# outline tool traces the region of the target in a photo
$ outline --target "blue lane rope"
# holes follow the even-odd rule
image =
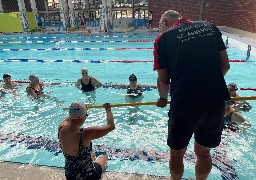
[[[153,50],[153,48],[9,48],[11,49],[4,48],[0,48],[0,51],[50,51],[54,50],[63,51],[71,50],[75,51],[92,50]]]
[[[152,63],[154,61],[152,60],[88,60],[70,59],[60,59],[54,60],[44,59],[46,60],[40,59],[0,59],[0,63],[3,62],[39,62],[43,63],[46,62],[58,62],[75,63],[148,63],[148,62]],[[246,60],[231,60],[228,62],[246,62]]]
[[[90,37],[103,38],[112,38],[110,37],[116,38],[135,37],[155,37],[160,34],[154,34],[156,35],[151,34],[153,35],[116,35],[118,36],[114,35],[98,36],[99,35],[94,36],[94,35]],[[64,38],[62,37],[55,37],[57,36],[49,37],[45,36],[41,37],[40,36],[36,37],[30,36],[25,37],[27,36],[24,36],[20,37],[11,37],[13,38],[6,37],[8,38],[3,37],[1,38],[2,40],[13,39],[11,40],[18,39],[51,39]],[[81,36],[77,38],[82,38]],[[83,38],[86,37],[85,35]]]
[[[85,41],[81,40],[62,40],[64,41],[60,40],[56,41],[54,40],[50,40],[46,41],[48,40],[40,41],[31,41],[25,40],[27,41],[0,41],[0,44],[15,44],[24,43],[28,44],[35,43],[39,44],[44,43],[86,43],[93,42],[97,43],[106,42],[110,43],[121,42],[154,42],[154,40],[105,40],[101,41],[93,40],[88,41],[84,40]]]
[[[50,60],[44,59],[46,60],[38,59],[0,59],[0,62],[42,62],[40,63],[49,62],[59,62],[76,63],[104,63],[113,62],[126,63],[143,62],[141,63],[149,62],[153,62],[153,60],[75,60],[77,59],[71,60],[63,60],[59,59],[55,60]]]

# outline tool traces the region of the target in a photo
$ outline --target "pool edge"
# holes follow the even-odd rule
[[[19,179],[30,180],[35,179],[39,180],[61,179],[65,179],[64,170],[64,168],[58,167],[53,167],[37,165],[32,164],[28,163],[18,163],[6,161],[0,161],[0,172],[1,170],[0,179],[10,180],[8,179]],[[104,172],[102,179],[103,180],[111,179],[112,180],[119,180],[124,179],[129,180],[137,180],[141,179],[150,180],[158,180],[169,179],[169,177],[163,176],[157,176],[142,174],[127,173],[117,172]]]

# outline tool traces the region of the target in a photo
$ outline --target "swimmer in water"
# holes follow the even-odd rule
[[[18,87],[20,84],[14,81],[12,81],[11,77],[12,76],[8,74],[4,74],[3,77],[3,79],[4,83],[0,85],[0,87],[1,97],[2,97],[7,93],[13,93],[14,95],[18,95],[16,91],[17,91]]]
[[[143,95],[143,91],[148,89],[155,88],[157,87],[153,85],[141,84],[140,85],[137,81],[137,78],[135,74],[131,74],[129,77],[129,84],[107,84],[102,87],[107,87],[122,88],[127,90],[126,96],[131,98],[136,99],[142,96]]]
[[[137,80],[137,78],[135,74],[131,74],[129,77],[129,84],[107,84],[103,86],[110,87],[124,89],[126,89],[126,93],[125,98],[126,103],[132,103],[141,102],[144,97],[143,94],[144,91],[152,88],[156,88],[156,86],[143,84],[139,84]],[[128,109],[129,114],[129,118],[130,124],[135,124],[136,118],[138,115],[138,111],[142,111],[140,110],[140,106],[128,106],[127,111]]]
[[[130,82],[128,86],[127,87],[127,96],[131,97],[132,98],[136,98],[141,96],[143,92],[142,86],[140,86],[137,82],[137,77],[133,74],[132,73],[129,77],[129,82]]]
[[[248,108],[251,106],[247,105],[242,105],[243,109],[241,109],[241,103],[244,104],[248,104],[248,103],[243,101],[239,102],[230,101],[226,101],[224,115],[224,128],[227,128],[233,131],[237,131],[239,128],[237,123],[242,123],[242,129],[243,131],[249,128],[252,125],[238,112],[236,111],[241,110],[247,111],[245,109],[249,110]],[[238,89],[236,84],[234,83],[229,83],[227,87],[228,87],[228,91],[231,97],[240,97],[236,92]],[[240,106],[240,108],[238,109],[236,108]]]
[[[97,80],[97,79],[93,77],[88,75],[88,69],[86,68],[82,68],[81,71],[82,77],[78,79],[75,85],[78,88],[82,87],[81,88],[81,90],[84,92],[88,92],[95,91],[95,87],[99,87],[103,86],[103,84]]]
[[[44,97],[48,98],[50,97],[46,95],[43,91],[43,86],[52,85],[57,85],[61,84],[59,82],[45,83],[44,83],[40,81],[38,76],[34,74],[32,74],[29,76],[29,80],[30,82],[27,87],[26,90],[28,97],[35,99],[39,98],[40,97]]]
[[[12,75],[6,74],[3,75],[3,80],[4,82],[1,86],[7,89],[10,88],[15,88],[20,84],[14,81],[12,81],[11,76]]]

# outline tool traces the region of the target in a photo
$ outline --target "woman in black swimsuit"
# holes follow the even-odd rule
[[[82,68],[81,71],[82,77],[78,79],[75,85],[78,88],[82,87],[81,88],[81,90],[84,92],[90,92],[95,90],[95,87],[100,87],[104,85],[95,78],[91,76],[88,76],[88,69],[86,68]]]
[[[140,102],[142,101],[144,97],[143,95],[143,91],[145,91],[156,88],[157,87],[153,85],[141,84],[138,83],[137,78],[135,74],[131,74],[129,77],[129,84],[105,84],[104,87],[111,87],[116,88],[125,89],[126,91],[125,99],[126,103],[133,103]],[[140,107],[139,106],[129,107],[129,105],[127,109],[130,115],[130,119],[129,117],[130,124],[134,124],[135,122],[136,116],[138,115],[138,111],[140,111]]]
[[[134,99],[136,99],[137,102],[139,97],[143,97],[143,91],[149,90],[152,89],[156,89],[157,87],[153,85],[141,84],[140,85],[137,81],[137,78],[135,74],[131,74],[129,77],[129,84],[105,84],[104,87],[112,87],[117,88],[126,89],[127,93],[126,94],[127,97]]]
[[[130,84],[127,87],[127,96],[131,97],[132,98],[136,98],[141,96],[143,92],[143,90],[141,86],[137,83],[137,78],[133,73],[131,76],[130,74],[129,80]]]
[[[37,77],[35,74],[33,74],[29,76],[30,83],[29,84],[27,88],[26,89],[27,95],[30,97],[34,98],[38,98],[43,95],[43,87],[45,84],[39,81],[38,75]]]
[[[113,116],[111,111],[111,107],[109,103],[105,103],[104,105],[107,116],[107,125],[100,127],[90,127],[82,128],[88,115],[86,106],[83,103],[77,102],[70,104],[69,111],[69,116],[60,124],[58,129],[60,146],[63,152],[65,159],[65,175],[67,180],[77,180],[75,179],[84,180],[99,180],[101,177],[106,165],[107,157],[106,155],[101,155],[98,159],[94,161],[92,150],[92,140],[100,138],[104,136],[115,129],[115,125]]]
[[[43,96],[47,97],[48,96],[44,94],[43,90],[43,86],[52,85],[57,85],[61,84],[59,82],[45,83],[39,81],[39,77],[37,75],[33,74],[29,76],[30,83],[28,85],[26,89],[27,95],[32,98],[36,99]]]

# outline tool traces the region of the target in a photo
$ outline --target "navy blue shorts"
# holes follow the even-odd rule
[[[93,162],[94,166],[94,173],[95,171],[93,178],[95,178],[95,180],[97,180],[101,178],[102,174],[102,168],[100,164],[96,162]]]
[[[218,146],[221,140],[222,131],[224,126],[224,119],[223,121],[224,113],[224,109],[225,103],[223,102],[213,108],[207,108],[203,109],[197,108],[198,109],[189,108],[185,108],[181,110],[169,111],[168,116],[169,116],[168,125],[168,134],[167,145],[171,148],[175,150],[183,149],[183,148],[187,147],[192,136],[194,133],[195,141],[201,145],[206,147],[213,148]]]

